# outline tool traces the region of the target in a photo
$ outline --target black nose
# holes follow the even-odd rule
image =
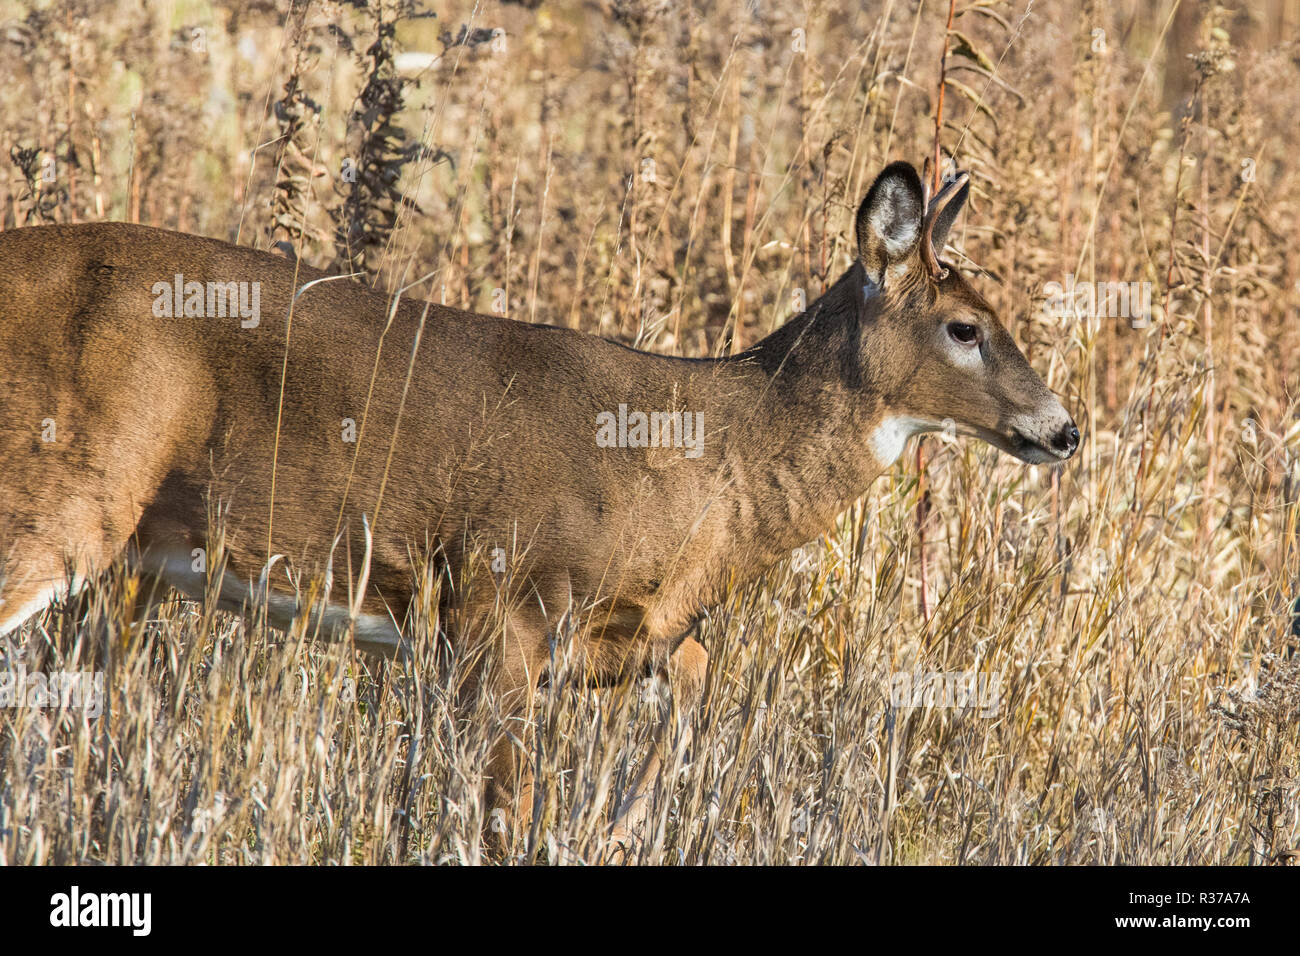
[[[1064,455],[1070,455],[1077,449],[1080,437],[1079,432],[1073,421],[1060,430],[1053,438],[1051,443],[1054,450]]]

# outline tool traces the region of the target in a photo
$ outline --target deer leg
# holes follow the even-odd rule
[[[86,586],[94,584],[114,560],[124,554],[140,512],[129,497],[113,495],[111,487],[64,487],[56,479],[49,483],[56,488],[44,501],[20,488],[16,492],[0,477],[0,563],[0,636],[15,631],[26,621],[56,601],[79,594]]]
[[[530,764],[527,757],[534,691],[547,658],[546,619],[539,608],[515,607],[506,612],[499,624],[478,616],[493,631],[483,638],[490,643],[481,646],[488,653],[470,669],[459,685],[459,695],[465,709],[478,709],[483,691],[492,696],[491,704],[503,715],[503,731],[490,748],[486,770],[485,802],[487,810],[488,843],[497,851],[504,853],[513,843],[520,826],[531,819],[533,782]]]
[[[656,730],[651,753],[635,777],[626,797],[617,812],[610,831],[604,863],[628,862],[631,848],[644,822],[653,798],[656,781],[666,756],[671,727],[676,720],[682,719],[683,747],[691,744],[690,715],[696,707],[703,692],[708,660],[707,651],[695,639],[687,637],[676,649],[671,656],[665,673],[661,672],[660,677],[666,677],[671,695],[670,703]]]
[[[212,400],[201,377],[186,385],[188,377],[163,350],[151,356],[156,368],[132,366],[131,354],[109,364],[113,373],[77,371],[69,363],[83,360],[75,351],[50,372],[16,366],[5,383],[16,385],[6,397],[7,406],[31,412],[49,431],[38,435],[19,421],[27,415],[16,413],[0,425],[0,634],[8,633],[52,603],[92,582],[126,551],[145,513],[178,461],[193,455]],[[156,370],[174,384],[163,397],[149,377]],[[104,315],[105,328],[122,333],[120,322]],[[94,341],[92,330],[83,330],[85,341]],[[69,393],[58,397],[64,383]]]

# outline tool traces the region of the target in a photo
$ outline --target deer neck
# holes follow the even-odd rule
[[[839,513],[865,492],[876,477],[898,457],[915,424],[890,413],[884,343],[873,342],[879,335],[877,316],[886,303],[870,290],[865,271],[857,262],[825,294],[802,313],[734,360],[747,371],[747,385],[731,415],[738,426],[733,441],[728,441],[726,471],[734,477],[733,512],[743,517],[736,532],[749,539],[756,549],[775,559],[827,529]]]

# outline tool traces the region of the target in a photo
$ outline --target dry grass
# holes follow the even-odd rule
[[[830,532],[710,613],[701,631],[713,665],[692,748],[677,747],[638,860],[667,863],[1286,863],[1300,848],[1300,680],[1292,609],[1300,588],[1300,273],[1293,256],[1300,210],[1300,49],[1292,0],[1206,10],[1203,4],[1013,1],[957,17],[949,86],[941,144],[976,175],[976,195],[954,241],[1039,370],[1077,413],[1087,444],[1066,469],[1027,468],[977,444],[927,440],[924,487],[911,460],[899,464]],[[674,6],[631,0],[573,5],[446,2],[435,19],[399,19],[376,55],[374,10],[315,0],[284,26],[286,3],[0,3],[4,224],[123,218],[267,246],[290,241],[311,263],[354,263],[385,288],[437,271],[427,295],[457,305],[576,327],[658,350],[713,355],[753,343],[836,278],[848,261],[852,209],[886,160],[929,155],[946,4],[828,2]],[[455,675],[424,622],[411,660],[381,667],[335,648],[179,603],[151,624],[128,624],[132,582],[118,574],[76,613],[53,611],[0,647],[10,670],[105,670],[106,713],[94,720],[74,709],[0,708],[0,862],[295,863],[476,862],[485,858],[480,784],[487,743],[504,729],[490,700],[459,734],[446,690]],[[565,682],[561,639],[550,693],[542,695],[531,756],[540,782],[532,825],[509,848],[513,859],[587,859],[642,752],[657,704]],[[1044,314],[1044,285],[1081,281],[1152,282],[1152,322]],[[898,674],[983,673],[1001,685],[995,708],[891,705]],[[442,55],[406,85],[382,58],[400,51]]]

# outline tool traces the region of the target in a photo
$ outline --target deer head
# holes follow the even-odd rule
[[[867,193],[855,220],[860,264],[864,272],[865,317],[870,328],[863,338],[863,362],[875,367],[875,381],[883,396],[884,414],[872,441],[877,459],[892,463],[910,434],[952,428],[958,433],[975,436],[1030,464],[1067,460],[1079,446],[1079,431],[1069,414],[1032,368],[989,304],[956,269],[944,264],[940,257],[946,237],[969,192],[969,175],[961,172],[927,204],[922,184],[912,165],[897,161],[883,170]]]

